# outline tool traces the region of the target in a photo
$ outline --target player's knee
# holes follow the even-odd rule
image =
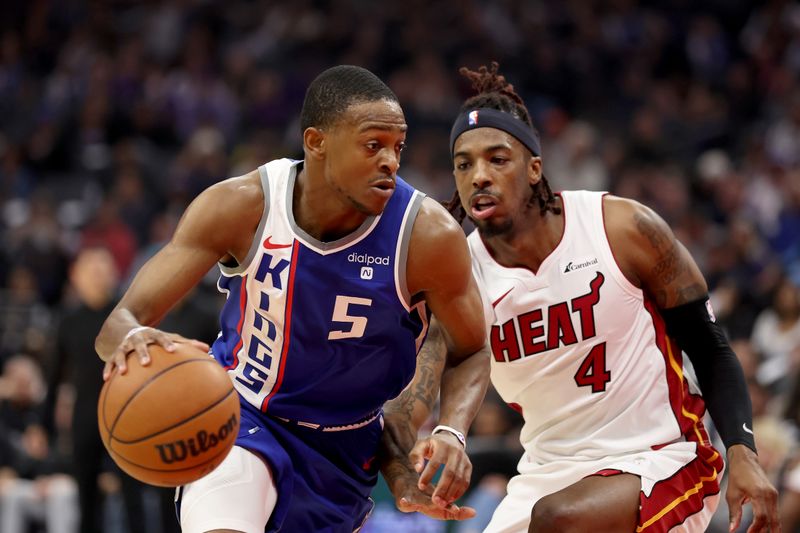
[[[588,531],[585,527],[581,513],[573,506],[563,500],[563,498],[553,497],[552,495],[541,498],[534,506],[531,515],[531,520],[528,533],[575,533]]]

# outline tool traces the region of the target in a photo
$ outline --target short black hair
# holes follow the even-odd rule
[[[386,100],[399,103],[396,95],[374,74],[368,70],[361,67],[350,65],[340,65],[325,70],[314,79],[307,89],[300,117],[300,126],[303,131],[309,127],[325,127],[335,123],[352,104]]]

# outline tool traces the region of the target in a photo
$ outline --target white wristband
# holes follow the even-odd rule
[[[466,440],[464,434],[452,427],[444,425],[437,425],[431,432],[432,435],[442,431],[448,432],[454,435],[465,449],[466,447]]]
[[[137,333],[146,329],[149,329],[149,326],[139,326],[131,329],[124,337],[120,343],[121,344],[125,342],[127,340],[133,335]]]

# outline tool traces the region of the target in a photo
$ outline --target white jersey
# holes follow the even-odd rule
[[[565,223],[562,239],[535,273],[525,268],[505,268],[492,259],[476,230],[468,237],[476,280],[483,289],[492,350],[491,380],[503,399],[523,413],[524,423],[520,438],[528,461],[541,464],[562,460],[589,461],[651,449],[677,441],[690,441],[709,448],[708,438],[701,424],[705,404],[697,391],[690,392],[683,371],[681,351],[666,335],[663,321],[652,303],[626,279],[616,263],[605,232],[602,205],[603,193],[577,191],[561,193]]]

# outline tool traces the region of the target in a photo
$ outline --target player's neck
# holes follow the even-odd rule
[[[316,239],[323,242],[330,242],[346,236],[356,230],[366,219],[367,215],[342,202],[339,195],[334,191],[322,180],[315,181],[305,168],[297,176],[294,186],[292,208],[295,223],[307,233]]]
[[[537,206],[522,222],[518,221],[510,231],[504,234],[490,237],[483,239],[495,261],[505,266],[527,268],[536,274],[544,260],[553,252],[560,242],[563,236],[565,225],[565,219],[562,211],[559,215],[547,210],[544,215],[539,214]]]

